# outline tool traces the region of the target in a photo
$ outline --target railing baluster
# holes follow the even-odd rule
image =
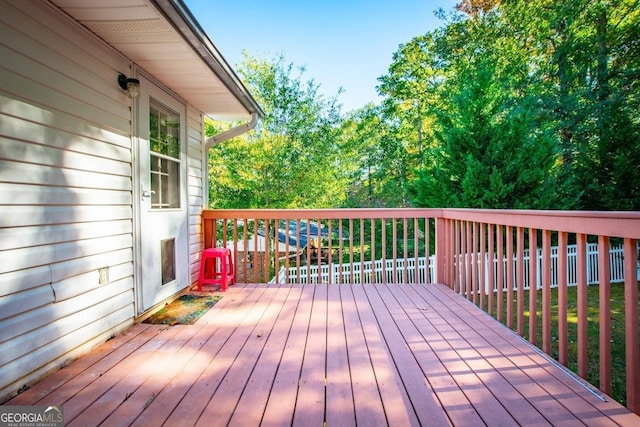
[[[461,256],[460,265],[461,269],[460,274],[460,290],[461,294],[467,297],[467,255],[468,251],[467,244],[466,221],[462,221],[460,225],[460,252]]]
[[[495,290],[494,257],[494,228],[492,224],[487,224],[487,230],[488,246],[487,267],[488,293],[487,291],[488,299],[488,312],[492,317],[494,314],[494,306]]]
[[[216,221],[215,219],[203,218],[202,230],[203,234],[203,248],[201,249],[206,249],[212,247],[212,240],[214,232]]]
[[[227,226],[228,219],[225,219],[222,223],[222,238],[226,240],[226,239],[228,235],[228,224]],[[215,246],[219,246],[217,240]]]
[[[477,304],[478,290],[478,259],[477,255],[478,253],[477,230],[477,223],[473,222],[471,225],[471,250],[470,254],[471,268],[471,278],[472,300],[474,304]]]
[[[486,243],[486,239],[485,232],[486,232],[484,223],[480,223],[480,249],[479,254],[480,262],[479,268],[480,270],[479,275],[480,299],[480,307],[484,310],[486,306],[486,295],[487,283],[485,275],[486,273],[485,269],[486,263],[486,251],[485,247]]]
[[[506,300],[507,308],[507,326],[511,329],[513,329],[513,322],[514,282],[514,258],[513,241],[514,235],[512,226],[507,226],[506,236],[507,248],[507,302]]]
[[[517,333],[524,337],[524,228],[520,227],[517,227],[517,266],[517,280]]]
[[[281,258],[283,264],[280,270],[284,272],[284,283],[289,283],[290,268],[291,264],[291,260],[289,256],[292,251],[291,244],[287,230],[286,226],[288,223],[289,218],[285,216],[279,219],[279,221],[277,225],[278,231],[276,235],[279,241],[280,240],[281,232],[284,236],[284,249],[282,255],[278,257]],[[276,270],[275,275],[277,277],[279,276],[279,272],[280,271]]]
[[[497,302],[497,317],[500,322],[504,322],[504,316],[503,312],[504,308],[504,289],[505,285],[504,268],[505,268],[504,261],[504,227],[501,225],[497,225],[496,229],[497,251],[497,294],[496,298]]]
[[[273,245],[273,259],[270,258],[269,267],[271,266],[271,263],[273,263],[274,274],[277,275],[280,268],[280,262],[281,264],[280,255],[280,251],[281,243],[279,239],[279,218],[272,219],[271,229],[272,227]],[[264,278],[265,282],[269,282],[271,277],[271,268],[268,269],[268,275]]]
[[[534,228],[530,228],[529,231],[529,340],[532,344],[537,345],[537,230]]]
[[[453,272],[453,281],[454,279],[453,289],[457,294],[462,292],[460,285],[462,270],[460,266],[460,257],[462,253],[462,242],[460,234],[460,220],[453,220],[453,236],[454,240],[453,247],[453,255],[455,258],[454,262],[455,264],[455,268]]]
[[[416,216],[414,219],[413,217],[414,239],[414,261],[416,264],[416,269],[414,274],[416,278],[415,283],[419,283],[418,278],[418,272],[417,268],[419,256],[419,220]],[[427,282],[429,282],[429,276],[428,278],[429,270],[429,260],[428,255],[426,261],[426,266]],[[427,235],[429,231],[425,228]]]
[[[243,227],[243,281],[248,281],[248,272],[247,267],[251,260],[249,259],[248,244],[247,245],[248,239],[248,218],[244,218]]]
[[[259,278],[260,282],[264,282],[268,281],[268,275],[270,259],[270,226],[269,228],[270,223],[270,219],[264,219],[264,236],[265,240],[264,245],[264,254],[262,258],[262,274]]]
[[[425,281],[428,283],[445,283],[452,287],[451,283],[453,274],[453,247],[451,243],[453,236],[451,221],[442,219],[434,220],[433,225],[435,241],[434,245],[444,249],[440,252],[445,252],[438,255],[434,254],[434,263],[431,262],[430,240],[431,228],[431,220],[425,216],[422,220],[424,225],[424,251],[426,274]],[[417,236],[416,241],[416,253],[419,253],[419,239]],[[435,229],[439,226],[439,230]]]
[[[578,375],[583,378],[587,379],[588,369],[588,317],[587,280],[587,264],[586,251],[587,235],[580,233],[577,236],[577,301],[578,327],[577,337],[578,349]]]
[[[461,225],[461,231],[462,235],[461,248],[462,260],[461,264],[463,269],[461,279],[462,280],[461,285],[463,289],[463,295],[469,300],[470,294],[470,285],[469,258],[470,247],[469,238],[470,240],[469,225],[469,221],[463,221]]]
[[[406,218],[403,218],[403,256],[406,264],[409,260],[408,255],[408,222]],[[409,280],[408,269],[408,265],[405,265],[403,272],[403,282],[408,284]],[[416,274],[418,266],[416,261],[415,268]],[[413,283],[417,283],[417,279],[416,281]]]
[[[333,266],[334,261],[336,266],[332,268],[337,268],[338,276],[338,284],[342,284],[345,283],[345,279],[343,276],[342,268],[343,260],[343,250],[344,250],[342,238],[343,228],[342,220],[338,219],[338,241],[337,256],[333,258],[332,250],[329,251],[330,260],[329,263],[329,267]],[[330,242],[332,239],[333,234],[330,234]]]
[[[323,283],[322,276],[322,240],[321,229],[322,225],[320,219],[316,219],[318,225],[316,234],[317,242],[317,246],[316,250],[317,250],[316,264],[318,273],[316,277],[316,283]],[[308,223],[311,224],[312,220]]]
[[[328,266],[332,267],[333,263],[333,253],[332,255],[333,247],[332,241],[333,231],[333,221],[329,220],[327,225],[328,235]],[[328,284],[342,284],[341,275],[338,271],[338,273],[335,281],[332,275],[334,269],[330,268],[329,275]],[[322,242],[318,245],[320,246],[319,251],[319,258],[323,257],[322,256]]]
[[[262,262],[259,258],[258,240],[258,236],[257,231],[259,227],[259,222],[260,220],[256,218],[254,221],[253,226],[252,234],[254,250],[254,259],[252,265],[253,275],[253,279],[254,283],[258,283],[258,271]]]
[[[465,250],[465,246],[463,221],[457,221],[457,256],[456,260],[457,264],[457,269],[458,291],[460,294],[464,295],[464,277],[465,265],[463,256],[463,251]]]
[[[392,260],[393,258],[392,271],[393,276],[391,282],[397,285],[397,226],[397,222],[395,218],[391,218],[392,230]]]
[[[599,299],[599,389],[608,394],[611,394],[611,304],[610,299],[611,293],[610,270],[610,242],[608,237],[604,236],[599,236],[598,243]]]
[[[381,246],[382,268],[382,283],[387,285],[387,272],[386,263],[387,259],[386,250],[386,218],[381,218]]]
[[[466,296],[470,301],[472,298],[472,294],[473,290],[472,285],[472,258],[472,246],[471,225],[471,221],[466,221],[466,256],[467,254],[465,265],[466,263],[465,286]]]
[[[365,219],[360,219],[360,283],[364,283],[366,282],[364,274],[364,270],[365,250],[364,241],[365,223]]]
[[[542,233],[542,341],[543,351],[547,354],[551,355],[551,232],[548,230],[543,230]]]
[[[232,225],[233,223],[233,246],[231,250],[232,250],[232,258],[234,261],[235,268],[237,269],[238,261],[237,263],[238,257],[237,243],[238,241],[238,222],[237,218],[233,218]],[[236,281],[238,276],[238,271],[234,271],[235,277],[236,275]]]
[[[353,253],[354,249],[353,234],[354,233],[353,220],[351,217],[349,220],[349,262],[352,267],[354,264],[354,258]],[[349,277],[350,277],[349,283],[351,284],[355,283],[354,278],[354,268],[350,268],[350,273]],[[342,236],[339,237],[342,239]]]
[[[306,227],[306,248],[305,252],[306,261],[305,265],[307,274],[307,280],[310,284],[311,270],[311,245],[310,247],[311,240],[311,236],[309,224],[310,220],[308,217],[303,220],[306,221],[307,226]],[[299,226],[302,227],[302,221]]]
[[[221,219],[213,221],[212,228],[212,233],[213,235],[211,241],[211,247],[216,247],[218,243],[218,235],[220,234],[223,221],[226,221],[226,217],[225,219]]]
[[[376,266],[375,245],[376,240],[375,235],[375,221],[372,217],[370,227],[371,225],[371,237],[370,241],[371,255],[371,260],[373,264],[372,267],[372,278],[371,283],[377,283],[377,270]]]
[[[568,273],[567,262],[568,234],[565,232],[559,232],[558,235],[558,329],[559,361],[563,366],[568,366],[568,292],[567,287]]]
[[[443,258],[440,250],[436,249],[434,255],[434,259],[443,259],[440,261],[436,262],[437,269],[445,271],[438,273],[440,277],[433,276],[431,281],[436,282],[445,283],[454,288],[455,272],[455,235],[455,224],[453,220],[434,219],[434,228],[436,228],[436,238],[435,248],[439,248],[446,247],[445,257]],[[430,243],[429,239],[430,233],[430,220],[425,218],[426,241],[425,250],[428,261],[430,257]],[[441,227],[439,232],[436,227]],[[441,239],[445,239],[444,243]],[[442,229],[446,230],[443,233]]]
[[[345,227],[342,219],[338,219],[338,251],[336,263],[340,278],[340,284],[344,284],[351,283],[350,275],[345,274],[345,269],[344,271],[343,265],[345,262],[345,258],[351,260],[352,256],[348,253],[345,252],[347,251],[351,252],[350,244],[348,240],[346,243],[343,239]],[[350,273],[353,269],[351,267],[353,261],[350,261],[349,269]],[[350,223],[346,228],[350,230]],[[352,231],[349,232],[352,234]]]
[[[301,273],[301,255],[303,247],[300,244],[300,217],[295,219],[296,249],[296,276],[300,281]]]

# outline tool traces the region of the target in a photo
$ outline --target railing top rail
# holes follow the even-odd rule
[[[610,218],[619,218],[640,219],[640,211],[597,211],[575,210],[542,210],[520,209],[483,209],[461,208],[442,208],[444,216],[468,213],[493,214],[503,214],[523,216],[571,217]]]
[[[227,209],[205,210],[203,214],[205,219],[249,219],[253,218],[268,219],[286,219],[290,218],[309,219],[335,219],[424,218],[441,218],[511,226],[542,229],[574,233],[594,234],[615,237],[640,239],[640,211],[585,211],[521,210],[462,209],[450,208],[442,209],[412,208],[351,208],[349,209]]]
[[[573,233],[593,234],[614,237],[640,239],[640,211],[564,211],[542,210],[497,210],[475,209],[443,209],[443,218],[449,219],[505,225],[517,227],[526,227]]]
[[[401,218],[434,218],[442,216],[442,209],[406,208],[349,208],[347,209],[225,209],[205,210],[203,213],[205,219],[216,219],[220,218],[233,219],[233,218],[240,219],[258,218],[263,219],[285,219],[289,218],[310,219],[340,219]]]

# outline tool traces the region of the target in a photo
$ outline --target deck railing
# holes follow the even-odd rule
[[[340,270],[340,274],[331,274],[331,281],[338,283],[356,283],[366,277],[360,274],[371,268],[372,263],[379,265],[367,274],[367,283],[409,283],[410,270],[400,266],[404,262],[424,265],[424,269],[433,268],[424,260],[435,253],[435,219],[441,210],[405,209],[342,209],[338,210],[223,210],[205,211],[203,215],[205,247],[224,246],[231,248],[236,262],[236,273],[238,281],[267,283],[277,276],[279,282],[292,283],[296,277],[298,283],[322,283],[327,281],[329,276],[317,273],[331,265]]]
[[[571,343],[577,343],[577,374],[586,379],[596,359],[599,389],[609,395],[612,389],[612,321],[611,281],[624,280],[624,301],[614,301],[614,308],[624,311],[626,406],[640,415],[640,332],[638,312],[638,241],[640,237],[640,213],[439,209],[343,209],[339,210],[210,210],[203,213],[204,247],[227,246],[233,250],[237,279],[242,282],[317,283],[415,283],[416,279],[444,283],[479,306],[566,366]],[[599,337],[598,354],[590,354],[588,347],[588,326],[595,312],[597,317]],[[587,289],[596,279],[599,295],[598,307],[589,307]],[[575,300],[569,301],[568,287],[571,282],[576,283],[577,295]],[[569,324],[576,322],[577,334],[569,337]],[[577,307],[577,319],[569,318],[569,307]],[[557,298],[557,309],[552,307],[552,287]],[[609,256],[593,256],[594,244],[598,254],[613,253]],[[503,268],[497,268],[497,260],[510,260],[503,262]],[[530,258],[526,252],[540,254]],[[490,258],[496,268],[489,268]]]

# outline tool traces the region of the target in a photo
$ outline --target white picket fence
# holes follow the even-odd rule
[[[384,260],[385,268],[383,269],[383,260],[369,261],[362,263],[353,263],[353,274],[350,264],[334,263],[320,266],[316,265],[286,268],[282,267],[270,283],[299,283],[303,284],[314,283],[403,283],[409,284],[424,283],[432,283],[434,279],[434,263],[435,257],[431,256],[427,267],[427,257],[400,259],[391,259]],[[610,263],[610,279],[612,283],[624,281],[624,259],[622,246],[611,247],[609,255]],[[598,243],[589,243],[587,247],[587,284],[594,284],[599,282],[598,259]],[[577,284],[577,245],[570,245],[567,249],[567,282],[569,286]],[[551,247],[551,287],[558,287],[558,247]],[[529,249],[523,253],[524,275],[524,290],[530,287],[529,265]],[[507,264],[508,260],[505,256],[501,262],[504,273],[503,290],[507,285]],[[542,267],[542,248],[537,250],[537,271],[540,272]],[[494,272],[494,283],[497,279],[498,260],[495,254],[492,261]],[[514,275],[513,282],[517,288],[516,276],[516,256],[512,257]],[[538,272],[536,287],[542,288],[541,275]],[[480,254],[475,253],[471,255],[479,265],[480,259]],[[485,268],[485,278],[484,283],[488,283],[488,268]],[[489,265],[489,255],[485,254],[485,267]],[[465,254],[458,257],[458,262],[469,255]],[[497,282],[494,286],[494,292],[498,287]],[[640,267],[637,274],[640,281]]]
[[[613,283],[624,281],[624,250],[622,246],[610,247],[609,257],[610,265],[610,281]],[[598,261],[599,253],[597,243],[589,243],[587,246],[586,258],[587,282],[589,285],[599,283],[599,265]],[[567,284],[574,287],[577,283],[577,245],[569,245],[567,248]],[[558,247],[551,247],[551,287],[558,287]],[[530,251],[526,248],[523,255],[524,273],[523,289],[530,289]],[[542,287],[542,249],[538,247],[537,254],[537,272],[536,277],[537,281],[536,286],[540,290]],[[507,258],[505,257],[502,263],[504,278],[503,289],[506,290],[507,286]],[[517,273],[516,267],[517,263],[515,255],[511,261],[513,264],[513,280],[514,288],[517,287],[516,277]],[[497,282],[498,261],[496,256],[493,260],[494,278]],[[488,283],[488,269],[485,268],[485,283]],[[485,266],[488,266],[488,256],[485,259]],[[499,289],[496,281],[494,290]],[[640,270],[638,270],[638,278],[640,281]],[[477,253],[471,255],[478,257]]]
[[[362,263],[346,264],[335,263],[323,265],[301,266],[299,270],[296,266],[288,268],[288,276],[286,267],[281,268],[277,276],[272,279],[269,283],[298,283],[302,284],[315,283],[332,283],[336,284],[343,283],[403,283],[407,284],[424,283],[432,283],[434,278],[433,263],[433,255],[430,259],[427,278],[426,257],[417,258],[395,259],[395,272],[396,278],[394,279],[394,259],[383,260],[367,261]],[[353,265],[353,274],[350,270]],[[407,276],[405,280],[405,269]]]

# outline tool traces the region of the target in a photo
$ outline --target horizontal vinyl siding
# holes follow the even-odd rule
[[[0,402],[45,373],[60,366],[131,324],[134,318],[132,161],[130,100],[116,84],[118,72],[129,72],[129,63],[40,2],[17,2],[0,0],[0,376]],[[109,283],[100,285],[98,269],[108,267]]]
[[[197,282],[199,273],[199,268],[200,254],[202,250],[202,237],[201,218],[204,194],[203,183],[203,172],[202,168],[203,164],[202,147],[204,139],[203,132],[203,115],[192,107],[188,105],[187,110],[187,143],[188,163],[187,167],[188,185],[189,223],[189,257],[191,277],[191,284]]]
[[[39,378],[47,373],[67,364],[78,356],[92,349],[98,343],[104,342],[114,335],[116,331],[122,330],[131,325],[131,311],[130,304],[118,310],[114,311],[114,307],[108,307],[108,313],[101,317],[97,317],[100,313],[91,310],[86,316],[91,319],[91,323],[82,327],[39,348],[28,355],[15,360],[3,366],[3,379],[15,386],[7,389],[13,389],[11,394],[15,393],[15,387],[23,384],[28,385],[31,381],[31,377]],[[69,343],[79,343],[71,350]],[[28,377],[23,376],[22,372],[32,372]],[[87,340],[88,335],[95,338]],[[124,298],[129,299],[130,295]]]
[[[60,320],[54,323],[49,323],[46,318],[48,314],[46,310],[33,310],[20,316],[8,323],[15,327],[10,330],[4,330],[0,335],[3,339],[7,335],[6,351],[0,353],[0,365],[5,365],[20,358],[57,339],[85,326],[104,316],[109,315],[112,311],[120,309],[130,304],[130,281],[126,279],[112,282],[111,289],[95,289],[82,295],[74,300],[68,300],[57,304],[56,308],[59,313]],[[36,329],[31,326],[38,323],[38,315],[43,318],[39,322],[46,322]],[[23,335],[30,332],[28,341],[19,339],[20,335]],[[102,301],[95,305],[94,301]],[[80,307],[89,307],[84,310]]]

